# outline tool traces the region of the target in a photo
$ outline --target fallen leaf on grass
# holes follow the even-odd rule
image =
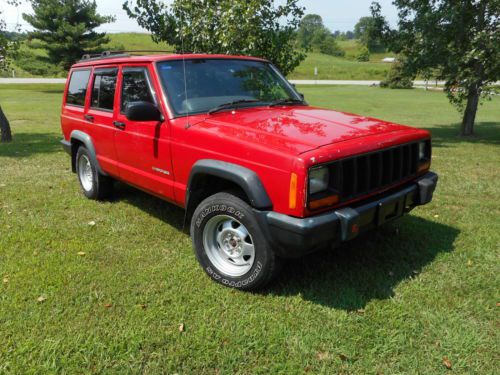
[[[95,221],[92,221],[88,222],[88,225],[91,226],[95,226],[96,224],[96,222]]]
[[[340,360],[344,362],[348,360],[348,357],[344,354],[340,353],[342,354],[339,354],[339,358],[342,359]]]
[[[103,305],[105,308],[111,308],[113,305],[111,303],[107,303]]]
[[[37,302],[41,303],[45,301],[46,299],[46,297],[42,295],[37,298]]]
[[[6,187],[6,184],[0,184],[0,187]]]
[[[358,308],[356,312],[361,315],[363,315],[365,312],[365,310],[360,308],[359,310]]]
[[[439,215],[435,214],[437,215],[434,215],[434,218],[439,218]]]
[[[6,275],[3,279],[3,283],[8,283],[9,281],[9,277],[7,276]]]
[[[470,260],[467,261],[467,266],[470,266],[468,267],[472,266],[473,262]]]
[[[82,251],[81,251],[77,253],[77,255],[82,256],[82,257],[86,255],[86,253]]]
[[[7,214],[10,215],[12,214],[12,211],[8,211]]]
[[[185,331],[185,327],[183,323],[181,325],[180,323],[178,330],[179,328],[179,332],[183,332]]]
[[[34,251],[33,254],[35,256],[36,256],[40,253],[38,251]]]
[[[445,356],[444,358],[443,356],[443,364],[447,369],[451,369],[452,367],[452,365],[449,359]]]
[[[498,307],[500,307],[500,302],[497,302],[496,305]]]
[[[145,309],[147,308],[147,305],[145,304],[138,304],[137,306],[144,310]]]
[[[329,354],[328,352],[318,352],[316,356],[318,360],[322,361],[328,359],[330,355]]]

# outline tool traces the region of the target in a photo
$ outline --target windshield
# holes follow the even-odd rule
[[[253,106],[272,103],[278,101],[303,101],[291,86],[271,64],[258,61],[231,59],[186,59],[185,64],[186,82],[184,78],[184,62],[180,60],[166,61],[158,64],[158,70],[164,87],[174,110],[177,115],[185,115],[189,113],[203,113],[223,105],[231,104],[238,105]]]

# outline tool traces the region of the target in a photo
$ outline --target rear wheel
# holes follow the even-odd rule
[[[110,177],[102,175],[98,170],[88,150],[84,146],[80,146],[76,155],[76,170],[82,191],[87,198],[97,200],[101,200],[109,197],[112,193],[113,185],[113,181]]]
[[[191,223],[191,234],[197,259],[204,270],[212,279],[224,285],[243,290],[254,290],[262,287],[271,280],[278,270],[277,258],[262,234],[254,213],[249,205],[238,197],[228,193],[218,193],[206,199],[196,208]]]

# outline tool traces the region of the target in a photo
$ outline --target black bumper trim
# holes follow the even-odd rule
[[[437,184],[438,176],[434,172],[429,172],[417,180],[400,189],[342,209],[308,218],[296,218],[271,211],[257,211],[263,231],[279,255],[283,257],[297,257],[326,246],[353,239],[360,233],[374,228],[400,217],[417,206],[426,204],[431,201]]]
[[[71,151],[72,145],[71,147],[71,142],[67,141],[64,139],[60,141],[60,142],[65,152],[71,155],[72,149]]]

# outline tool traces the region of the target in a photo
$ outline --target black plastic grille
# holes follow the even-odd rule
[[[361,195],[367,194],[384,188],[416,175],[418,171],[419,157],[418,143],[415,142],[353,157],[339,160],[329,164],[330,172],[330,189],[339,193],[341,201],[349,200]]]

